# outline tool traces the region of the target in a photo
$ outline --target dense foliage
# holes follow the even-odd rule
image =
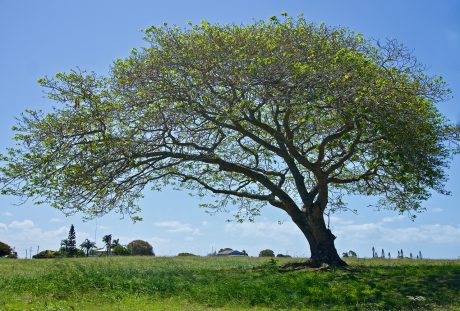
[[[59,258],[65,256],[62,252],[50,250],[45,250],[43,251],[42,251],[33,256],[31,256],[35,259],[44,259],[55,258]]]
[[[112,253],[113,255],[122,256],[126,256],[131,255],[131,249],[128,247],[126,247],[121,245],[117,245],[112,248]]]
[[[266,249],[261,251],[260,250],[259,257],[275,257],[275,255],[273,251],[274,250]]]
[[[185,252],[181,252],[180,254],[179,252],[177,256],[181,257],[182,256],[198,256],[196,255],[191,253]]]
[[[110,255],[113,244],[112,246],[112,235],[110,234],[103,236],[102,241],[104,242],[106,249],[107,256],[108,255]]]
[[[85,241],[84,242],[80,244],[81,249],[85,251],[86,256],[90,256],[89,255],[94,248],[96,248],[96,243],[89,240],[90,239],[85,239]]]
[[[12,248],[7,244],[0,241],[0,257],[6,256],[11,254],[12,252]]]
[[[154,251],[153,253],[153,248],[147,241],[139,240],[135,240],[130,242],[127,246],[129,250],[132,255],[138,255],[155,256]]]

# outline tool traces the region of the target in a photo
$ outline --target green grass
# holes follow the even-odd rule
[[[460,310],[460,261],[436,260],[385,260],[373,259],[349,260],[349,269],[335,269],[328,271],[305,270],[280,273],[265,259],[255,258],[161,257],[112,257],[107,258],[50,259],[44,260],[0,260],[0,310],[194,310],[277,309],[351,310]],[[279,265],[285,263],[290,259],[277,259]]]

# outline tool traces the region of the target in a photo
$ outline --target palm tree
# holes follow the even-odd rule
[[[116,246],[120,245],[119,240],[120,239],[115,239],[112,241],[112,245],[111,243],[112,248]]]
[[[102,239],[103,243],[104,242],[106,246],[107,257],[110,253],[110,252],[112,245],[112,236],[111,234],[109,235],[105,235]]]
[[[90,251],[94,248],[96,248],[96,244],[95,242],[91,242],[89,239],[85,239],[85,241],[84,242],[80,244],[80,247],[85,250],[87,258],[89,255]]]
[[[63,239],[62,241],[61,239],[60,247],[61,245],[60,251],[66,254],[67,254],[68,250],[69,243],[68,239]]]

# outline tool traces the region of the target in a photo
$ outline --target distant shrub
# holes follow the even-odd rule
[[[1,242],[0,243],[0,257],[2,257],[10,255],[12,253],[12,249],[8,244]]]
[[[195,254],[184,252],[180,253],[176,256],[197,256]]]
[[[33,256],[31,256],[35,259],[43,259],[54,258],[58,258],[63,257],[63,255],[62,253],[58,251],[48,250],[44,250]]]
[[[131,252],[129,248],[121,245],[117,245],[112,248],[112,254],[119,256],[126,256],[131,255]]]
[[[74,257],[86,257],[86,255],[84,251],[80,249],[75,249],[74,253],[75,251]]]
[[[342,257],[346,258],[350,257],[354,258],[358,258],[357,257],[356,251],[355,253],[353,250],[350,250],[350,251],[342,253]]]
[[[13,251],[8,255],[7,254],[6,258],[15,259],[19,258],[18,257],[17,252]]]
[[[269,249],[266,249],[261,251],[260,250],[259,257],[275,257],[275,255],[273,251]]]
[[[134,255],[138,255],[155,256],[154,251],[153,253],[153,248],[148,242],[141,240],[134,240],[128,244],[128,250],[129,248],[131,254]]]
[[[283,258],[283,257],[286,258],[291,258],[291,256],[290,255],[278,254],[277,253],[276,257]]]

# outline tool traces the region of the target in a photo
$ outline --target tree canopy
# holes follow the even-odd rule
[[[84,249],[85,251],[86,256],[88,257],[91,251],[95,248],[96,248],[96,243],[91,241],[87,238],[80,244],[81,249]]]
[[[401,212],[418,210],[433,190],[444,194],[445,169],[458,141],[456,129],[433,105],[448,98],[450,92],[442,78],[429,76],[407,49],[394,40],[383,42],[368,40],[349,30],[308,23],[302,18],[275,18],[246,25],[225,25],[204,23],[183,28],[176,26],[149,27],[145,31],[146,48],[133,49],[129,57],[115,61],[108,76],[100,77],[93,73],[76,70],[38,81],[49,91],[49,97],[62,105],[47,114],[31,110],[23,114],[15,128],[17,145],[4,156],[1,175],[3,193],[36,198],[38,203],[46,202],[66,213],[83,212],[90,216],[101,215],[113,210],[133,215],[138,211],[137,202],[146,186],[158,190],[168,185],[189,189],[201,196],[212,194],[218,198],[208,208],[223,209],[229,206],[237,207],[236,219],[252,218],[258,215],[262,206],[271,205],[286,211],[308,239],[312,253],[324,254],[310,245],[329,245],[334,236],[324,226],[323,214],[326,208],[344,208],[343,195],[348,193],[379,196],[380,206]]]
[[[275,256],[274,252],[270,249],[265,249],[261,251],[260,250],[259,257],[275,257]]]
[[[155,256],[152,245],[146,241],[140,240],[134,240],[129,243],[128,242],[127,248],[131,254],[132,255],[138,255]]]
[[[0,241],[0,257],[6,256],[11,254],[13,250],[9,245]]]

